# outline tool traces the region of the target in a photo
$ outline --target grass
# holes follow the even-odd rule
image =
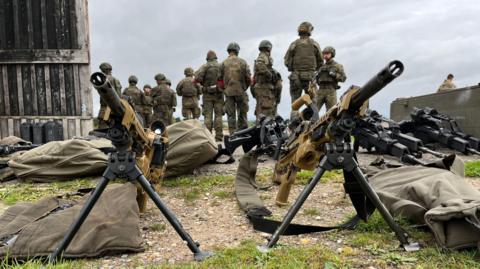
[[[320,181],[321,183],[336,182],[336,183],[343,182],[343,174],[342,170],[334,170],[330,171],[326,171],[322,177]],[[308,184],[308,183],[313,176],[315,171],[302,170],[297,173],[295,184],[300,185],[304,185]]]
[[[465,163],[465,176],[468,177],[480,177],[480,161],[470,161]]]
[[[225,187],[227,186],[232,187],[235,176],[231,175],[223,176],[225,175],[218,175],[214,176],[186,177],[182,177],[166,180],[163,181],[163,186],[173,188],[181,188],[179,193],[179,197],[184,199],[188,203],[192,204],[192,203],[200,198],[202,194],[206,193],[210,191],[215,187]],[[221,198],[227,198],[233,196],[233,192],[219,190],[212,195]]]

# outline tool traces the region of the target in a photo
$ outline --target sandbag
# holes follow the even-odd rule
[[[448,170],[430,167],[414,166],[406,166],[397,168],[387,169],[377,173],[370,178],[370,182],[382,201],[393,215],[401,216],[419,224],[426,224],[432,231],[438,244],[444,248],[455,249],[470,247],[477,247],[480,241],[480,192],[472,186],[462,177]]]
[[[49,255],[56,248],[79,213],[88,196],[88,194],[77,201],[63,197],[55,197],[43,199],[35,203],[22,203],[9,207],[0,218],[0,256],[19,259],[24,259]],[[139,209],[136,201],[137,189],[132,183],[126,183],[122,185],[112,185],[107,188],[95,205],[64,254],[64,258],[75,258],[94,257],[129,252],[139,252],[143,250],[139,224]]]
[[[8,166],[13,170],[18,179],[46,182],[68,180],[77,178],[101,175],[105,171],[107,160],[107,155],[101,151],[101,149],[112,148],[110,140],[102,139],[88,141],[80,139],[70,139],[72,140],[50,142],[37,148],[28,151],[18,156],[14,157],[8,162]]]
[[[171,177],[191,173],[196,168],[200,166],[216,156],[218,148],[214,137],[202,123],[198,120],[192,119],[173,124],[167,127],[167,132],[169,141],[169,145],[166,160],[167,162],[166,177]]]

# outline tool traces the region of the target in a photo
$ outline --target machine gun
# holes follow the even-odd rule
[[[465,154],[475,154],[480,155],[478,146],[479,142],[478,139],[467,135],[459,131],[458,124],[456,131],[452,130],[451,119],[442,117],[431,108],[421,109],[415,107],[411,113],[411,120],[399,122],[400,129],[402,133],[411,133],[416,137],[422,140],[425,144],[432,143],[437,143]]]
[[[16,144],[18,145],[0,145],[0,156],[5,156],[19,151],[23,151],[32,149],[41,146],[36,144],[30,144],[22,145]]]
[[[274,246],[285,231],[309,195],[327,170],[338,169],[343,169],[346,181],[344,185],[351,198],[359,218],[366,221],[375,208],[379,211],[406,250],[417,250],[419,247],[417,243],[410,243],[407,234],[395,221],[370,185],[360,169],[354,156],[354,152],[351,146],[351,134],[355,126],[355,119],[364,115],[367,108],[369,99],[402,73],[404,69],[403,64],[399,61],[392,61],[362,87],[353,86],[344,94],[339,102],[322,116],[317,119],[313,116],[319,112],[308,94],[302,96],[292,104],[292,109],[298,111],[304,104],[308,107],[301,112],[303,122],[297,126],[284,146],[281,154],[275,166],[274,181],[281,183],[276,198],[277,205],[286,205],[291,187],[295,180],[296,173],[302,169],[307,170],[316,170],[308,185],[302,191],[288,211],[280,225],[272,235],[266,245],[260,248],[265,251]]]
[[[367,110],[367,111],[364,117],[356,119],[356,126],[352,133],[355,139],[354,142],[354,147],[355,151],[358,151],[360,146],[366,149],[370,152],[373,148],[378,152],[382,154],[386,154],[397,157],[403,162],[411,164],[416,164],[425,165],[425,163],[418,158],[422,158],[422,153],[429,153],[438,157],[445,157],[444,154],[431,150],[425,147],[420,139],[401,133],[397,123],[380,115],[377,111]]]
[[[75,222],[71,225],[61,243],[49,257],[49,262],[55,262],[58,256],[61,256],[72,240],[89,214],[91,210],[105,189],[109,181],[119,178],[124,178],[131,182],[136,183],[138,192],[137,199],[140,209],[145,211],[146,199],[148,195],[175,230],[185,242],[194,255],[195,260],[201,260],[211,255],[211,253],[200,251],[199,246],[184,229],[174,214],[169,210],[153,187],[152,183],[159,183],[163,176],[165,169],[165,162],[168,140],[164,125],[160,122],[153,122],[150,129],[144,129],[141,121],[128,101],[119,97],[110,83],[107,76],[99,71],[91,75],[90,80],[102,99],[108,106],[102,119],[110,126],[106,130],[106,136],[112,143],[116,151],[109,154],[107,165],[103,178],[94,190],[86,202]]]

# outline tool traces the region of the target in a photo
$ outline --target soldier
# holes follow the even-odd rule
[[[302,90],[307,90],[310,82],[314,77],[314,73],[323,65],[323,60],[319,44],[310,37],[313,27],[311,23],[307,22],[302,22],[298,28],[299,39],[292,42],[287,51],[284,58],[285,65],[291,73],[289,77],[290,81],[290,94],[292,103],[302,95]]]
[[[342,65],[338,63],[333,60],[336,54],[335,49],[330,46],[326,46],[322,52],[325,64],[321,66],[319,72],[317,76],[317,81],[319,88],[317,92],[317,104],[319,111],[322,107],[324,103],[327,111],[337,103],[337,97],[336,92],[340,87],[337,83],[346,81],[346,76]]]
[[[237,43],[233,42],[228,45],[227,50],[229,55],[227,59],[222,62],[220,69],[221,74],[219,83],[224,92],[226,97],[225,108],[227,114],[229,133],[231,134],[238,130],[244,129],[248,127],[247,117],[247,113],[249,109],[248,102],[248,96],[246,92],[251,83],[251,75],[249,67],[245,60],[238,57],[240,47]]]
[[[152,121],[161,121],[167,126],[173,123],[173,113],[177,104],[175,92],[166,84],[166,78],[164,74],[159,73],[154,77],[158,85],[152,89],[152,94],[154,115]]]
[[[223,123],[222,119],[224,112],[224,94],[218,86],[217,83],[220,77],[220,64],[218,63],[216,53],[213,51],[208,51],[206,59],[207,63],[201,66],[197,71],[195,77],[196,81],[202,85],[203,100],[202,109],[204,117],[204,121],[207,128],[211,133],[213,128],[215,129],[215,137],[216,141],[223,141]]]
[[[187,67],[184,71],[186,77],[177,84],[176,90],[178,95],[182,97],[182,114],[185,119],[198,119],[200,116],[200,109],[198,100],[201,94],[201,90],[199,86],[196,82],[194,78],[194,71],[191,67]]]
[[[144,98],[143,92],[136,86],[138,82],[138,80],[136,76],[132,75],[128,78],[129,87],[125,88],[122,94],[126,96],[129,96],[130,100],[133,105],[134,109],[137,113],[141,114],[143,110],[142,105]]]
[[[444,92],[452,90],[456,88],[456,86],[453,82],[454,77],[453,74],[448,74],[447,79],[444,80],[444,81],[439,87],[437,91],[438,92]]]
[[[142,106],[142,117],[144,118],[145,126],[149,128],[152,121],[152,111],[153,107],[152,90],[151,86],[149,84],[145,84],[143,88],[144,93],[143,97]]]
[[[273,60],[270,55],[272,47],[271,41],[264,40],[259,43],[259,49],[260,53],[255,61],[254,68],[254,76],[253,87],[251,87],[252,96],[256,99],[256,105],[255,114],[257,117],[257,123],[260,119],[260,115],[272,117],[272,118],[276,116],[276,111],[277,101],[279,101],[278,87],[277,82],[279,79],[277,76],[278,72],[273,69]],[[280,92],[281,90],[281,83],[280,85]]]
[[[120,98],[121,95],[121,91],[122,87],[120,81],[112,75],[112,67],[109,63],[105,62],[101,64],[100,63],[99,69],[106,75],[107,75],[108,80],[117,93]],[[101,98],[100,100],[100,108],[98,116],[99,124],[99,128],[106,128],[108,127],[107,123],[103,119],[105,111],[107,105]]]

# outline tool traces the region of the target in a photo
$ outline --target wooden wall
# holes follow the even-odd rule
[[[50,120],[60,121],[63,125],[65,138],[86,135],[93,128],[92,119],[92,95],[89,81],[90,67],[88,13],[87,6],[89,0],[0,0],[0,137],[11,135],[19,135],[19,127],[22,122],[42,122]]]

